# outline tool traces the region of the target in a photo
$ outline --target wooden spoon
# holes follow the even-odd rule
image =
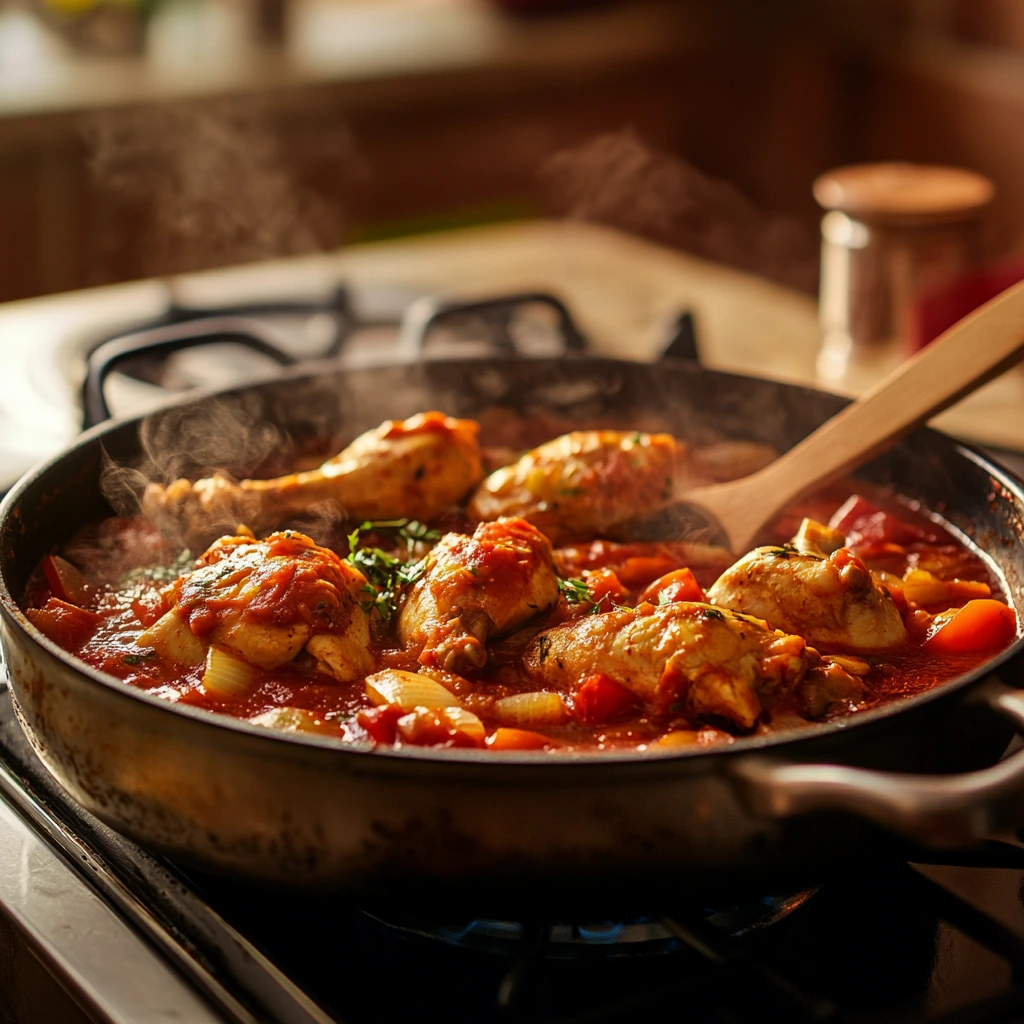
[[[1011,287],[954,325],[870,390],[764,469],[736,481],[694,488],[681,496],[691,515],[703,513],[726,534],[732,551],[747,551],[761,528],[787,504],[834,480],[893,446],[905,435],[1013,365],[1024,355],[1024,281]]]

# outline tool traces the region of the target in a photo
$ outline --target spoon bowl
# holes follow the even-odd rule
[[[646,520],[637,532],[690,537],[697,535],[709,542],[725,544],[734,551],[748,551],[761,528],[788,504],[839,478],[895,445],[901,438],[1018,362],[1024,355],[1024,282],[1014,285],[952,326],[946,332],[768,466],[742,479],[694,488],[681,495],[679,501]]]

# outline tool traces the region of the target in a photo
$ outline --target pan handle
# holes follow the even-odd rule
[[[990,768],[954,775],[910,775],[835,765],[783,763],[759,756],[740,761],[731,771],[741,797],[755,813],[768,818],[787,818],[818,811],[842,811],[865,818],[901,835],[932,846],[956,846],[1016,829],[1024,822],[1024,747]],[[1024,693],[992,678],[972,696],[1011,720],[1024,735]]]

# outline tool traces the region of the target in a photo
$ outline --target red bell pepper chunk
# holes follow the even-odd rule
[[[641,593],[638,602],[649,602],[654,605],[682,601],[706,603],[707,597],[689,568],[682,568],[671,572],[654,581]]]
[[[1014,611],[1005,604],[995,599],[977,599],[969,601],[926,640],[925,645],[931,651],[942,654],[957,654],[976,653],[1001,649],[1013,641],[1017,633],[1017,623]]]
[[[848,546],[857,548],[868,546],[896,544],[901,546],[914,541],[935,542],[939,536],[912,523],[906,522],[880,509],[859,495],[853,495],[832,517],[828,525],[846,535]]]
[[[583,577],[587,585],[591,602],[602,611],[609,611],[613,603],[621,602],[628,597],[628,593],[621,583],[615,571],[607,568],[592,570],[584,570]]]
[[[26,614],[32,623],[46,636],[55,643],[66,648],[76,648],[91,638],[99,625],[100,619],[95,613],[68,603],[58,598],[51,597],[42,609],[27,609]]]
[[[363,727],[374,741],[381,744],[394,745],[397,734],[397,721],[404,716],[405,712],[397,705],[384,705],[360,711],[356,717],[358,724]]]
[[[608,723],[620,717],[635,706],[636,700],[632,692],[603,673],[597,673],[588,677],[576,692],[574,700],[574,713],[584,724],[597,725]]]
[[[57,555],[49,555],[42,560],[42,569],[53,596],[63,601],[78,605],[85,604],[89,596],[89,585],[84,575],[74,565]]]

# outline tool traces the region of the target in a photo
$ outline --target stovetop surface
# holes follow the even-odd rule
[[[6,690],[0,693],[0,790],[146,939],[156,945],[229,1021],[350,1022],[443,1015],[457,1020],[563,1022],[632,1021],[646,1014],[668,1014],[694,1021],[1004,1021],[1024,1019],[1024,853],[1017,846],[992,846],[940,865],[872,862],[850,876],[809,881],[806,891],[770,894],[734,907],[681,905],[666,893],[665,903],[628,922],[603,918],[599,892],[589,921],[435,919],[412,906],[400,910],[363,907],[352,896],[286,893],[213,877],[153,855],[101,825],[52,781],[27,745]],[[148,404],[157,385],[174,388],[240,370],[237,355],[209,348],[171,353],[157,362],[123,358],[110,373],[110,390]],[[285,347],[294,357],[335,352],[349,312],[340,302],[327,321],[307,309],[298,310]],[[402,340],[396,317],[388,310],[348,334],[349,358]],[[550,342],[551,316],[511,332],[504,312],[498,325],[499,340],[530,346]],[[466,352],[467,324],[448,321],[445,341]],[[696,355],[692,330],[676,331],[677,354]],[[190,318],[172,309],[157,330]]]
[[[157,923],[162,935],[136,917],[134,925],[166,952],[171,945],[177,965],[223,1011],[225,1020],[366,1022],[442,1013],[454,1020],[557,1023],[631,1021],[653,1012],[700,1022],[825,1021],[997,1022],[1024,1019],[1024,854],[1014,846],[997,846],[969,857],[985,866],[959,867],[883,862],[797,893],[784,893],[730,908],[675,905],[670,895],[647,915],[626,922],[601,919],[599,892],[590,922],[439,920],[419,913],[362,907],[352,896],[277,891],[201,873],[153,855],[113,832],[75,804],[40,766],[16,721],[9,693],[0,694],[0,759],[8,770],[5,794],[13,780],[44,817],[74,838],[63,843],[65,854],[131,919],[135,902]]]

